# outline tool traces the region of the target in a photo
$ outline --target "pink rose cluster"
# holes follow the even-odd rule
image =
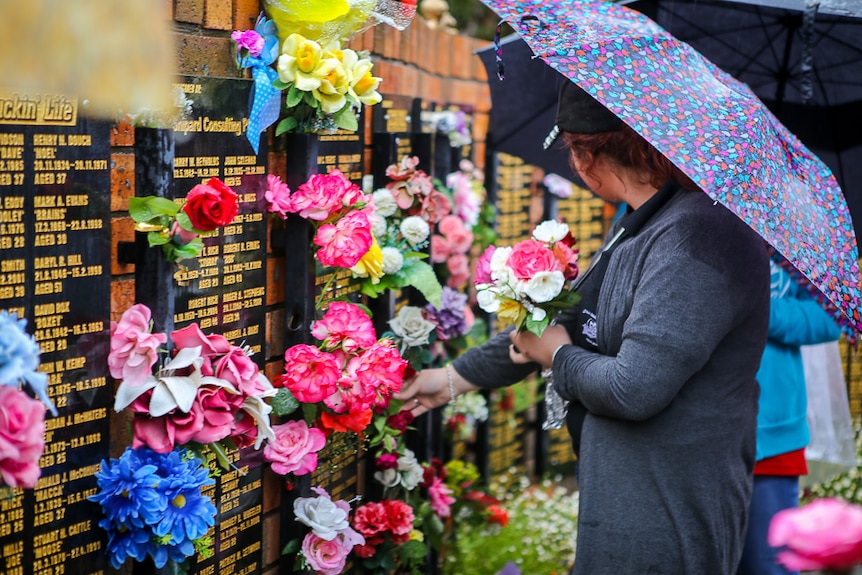
[[[345,567],[346,559],[356,546],[366,543],[364,537],[351,527],[348,519],[350,511],[349,504],[342,500],[333,500],[323,488],[311,488],[318,496],[297,498],[294,503],[294,512],[296,520],[308,526],[311,530],[304,538],[301,545],[301,552],[312,569],[319,575],[339,575]]]
[[[356,547],[355,553],[360,557],[365,558],[375,556],[377,548],[389,539],[394,545],[400,545],[409,541],[415,519],[415,515],[412,507],[404,501],[395,499],[384,499],[378,502],[372,501],[357,508],[353,518],[353,528],[365,538],[365,543]]]
[[[451,214],[444,217],[437,225],[438,233],[433,235],[431,239],[431,262],[438,264],[445,263],[449,274],[447,285],[452,288],[457,289],[465,286],[470,276],[468,253],[473,243],[473,232],[465,227],[464,222],[460,217]]]
[[[4,484],[11,487],[34,488],[41,474],[39,460],[43,452],[45,427],[44,421],[46,408],[42,402],[30,397],[16,386],[0,384],[0,485]]]
[[[167,334],[151,333],[151,311],[144,304],[136,304],[125,312],[118,323],[112,323],[108,363],[112,377],[121,380],[114,407],[118,412],[128,406],[135,415],[132,421],[133,448],[146,446],[159,453],[168,453],[176,446],[193,442],[207,444],[229,439],[238,447],[260,446],[264,439],[273,437],[268,415],[272,409],[264,400],[277,392],[244,350],[232,344],[222,335],[203,333],[196,323],[170,334],[176,353],[171,361],[153,371],[159,357],[159,345],[167,342]]]
[[[386,189],[391,193],[398,207],[408,216],[418,216],[430,224],[437,224],[452,211],[451,203],[448,197],[436,189],[431,178],[423,170],[415,169],[419,162],[418,157],[404,156],[400,163],[391,165],[386,169],[386,175],[391,181],[386,185]]]
[[[374,204],[371,197],[363,193],[361,189],[344,176],[341,171],[334,169],[327,174],[315,174],[293,192],[275,175],[268,175],[265,196],[269,204],[269,211],[285,219],[290,212],[314,223],[317,229],[313,242],[318,247],[317,258],[323,265],[348,269],[356,265],[372,246],[371,220],[374,212]]]
[[[803,506],[780,511],[772,519],[768,533],[768,541],[771,546],[785,548],[778,555],[778,561],[790,570],[797,571],[828,570],[845,570],[862,563],[862,507],[836,498],[825,498],[815,500]]]
[[[291,347],[285,354],[285,365],[289,367],[276,384],[287,388],[301,403],[320,403],[336,414],[363,412],[388,405],[393,395],[400,390],[406,365],[391,340],[385,339],[378,341],[370,318],[356,305],[345,302],[333,302],[321,319],[312,325],[312,335],[321,341],[320,347],[302,344]]]

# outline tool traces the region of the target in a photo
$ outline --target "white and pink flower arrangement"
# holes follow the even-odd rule
[[[575,241],[566,224],[550,220],[540,223],[534,230],[531,238],[509,247],[489,246],[479,259],[474,283],[476,288],[478,305],[486,312],[496,314],[499,319],[515,326],[519,330],[527,330],[539,336],[549,324],[556,312],[570,307],[579,301],[580,296],[566,288],[578,275],[578,250],[574,247]]]
[[[227,463],[226,451],[252,445],[258,450],[265,440],[276,438],[268,417],[272,409],[266,400],[278,393],[252,360],[249,349],[233,345],[223,335],[203,333],[197,323],[170,333],[173,353],[167,354],[168,334],[152,333],[151,309],[142,304],[135,304],[124,312],[119,322],[112,322],[108,363],[111,376],[120,381],[114,404],[116,412],[129,408],[134,414],[132,421],[132,448],[147,447],[158,453],[168,453],[176,447],[193,445],[211,449],[224,467]]]

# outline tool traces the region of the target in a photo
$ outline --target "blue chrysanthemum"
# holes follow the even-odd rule
[[[143,561],[152,546],[152,535],[150,529],[128,529],[123,525],[116,526],[107,518],[99,522],[99,526],[106,530],[109,534],[107,546],[107,551],[110,563],[116,569],[120,568],[127,558],[132,558],[137,561]]]
[[[47,393],[48,379],[47,374],[36,371],[40,364],[39,356],[41,351],[34,338],[25,331],[26,319],[18,319],[15,313],[10,314],[6,311],[0,311],[0,385],[10,385],[17,386],[20,381],[26,382],[29,386],[48,407],[53,415],[57,416],[57,411]]]
[[[202,494],[202,487],[214,483],[207,468],[203,467],[200,458],[188,456],[185,450],[164,454],[160,468],[161,481],[158,488],[168,503],[161,520],[153,529],[156,536],[163,537],[170,534],[172,545],[181,545],[185,541],[190,541],[204,536],[213,524],[216,511],[209,497]]]
[[[156,568],[161,569],[170,560],[177,563],[181,563],[195,554],[195,547],[191,540],[183,540],[179,542],[153,544],[151,552]]]
[[[138,459],[134,449],[128,447],[119,459],[112,459],[109,465],[102,460],[100,470],[96,475],[99,492],[87,498],[100,504],[104,514],[112,525],[124,526],[129,530],[140,529],[158,522],[168,504],[163,493],[155,487],[160,483],[156,466],[144,464]]]

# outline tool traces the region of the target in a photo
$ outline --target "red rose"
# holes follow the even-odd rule
[[[194,228],[203,231],[211,231],[229,224],[238,213],[237,195],[232,189],[217,178],[212,178],[206,183],[197,185],[188,193],[185,204],[182,209],[188,215]]]

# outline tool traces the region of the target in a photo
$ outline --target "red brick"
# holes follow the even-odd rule
[[[166,21],[170,22],[170,21],[174,20],[174,4],[173,0],[162,0],[164,4],[165,14]]]
[[[174,9],[174,19],[179,22],[183,22],[195,24],[202,24],[204,13],[204,0],[175,0]]]
[[[281,503],[282,495],[284,488],[283,477],[273,472],[269,469],[265,469],[263,473],[263,506],[262,510],[264,514],[277,511]],[[266,561],[268,564],[270,561]]]
[[[484,112],[477,112],[473,114],[472,137],[474,141],[484,141],[486,137],[488,129],[489,117],[488,113]]]
[[[135,192],[135,171],[134,154],[130,153],[111,153],[111,211],[127,211],[130,197],[134,196]]]
[[[471,75],[472,69],[471,59],[475,58],[470,51],[470,45],[465,37],[458,35],[451,35],[452,47],[451,72],[455,77],[463,79],[469,79]]]
[[[402,73],[402,94],[414,96],[422,96],[417,90],[419,83],[419,79],[420,71],[413,66],[404,66]]]
[[[205,0],[203,24],[204,28],[219,30],[233,30],[233,8],[231,0]]]
[[[134,127],[128,122],[124,120],[119,120],[112,128],[110,138],[110,146],[132,146],[134,143]]]
[[[447,77],[451,75],[451,60],[452,54],[451,35],[441,30],[435,30],[434,33],[436,50],[438,55],[437,64],[437,73],[442,76]]]
[[[484,138],[480,141],[476,140],[475,139],[472,145],[473,153],[473,162],[479,169],[484,170],[485,164],[486,144]]]
[[[134,221],[129,217],[121,217],[111,219],[111,274],[116,275],[134,273],[135,269],[135,264],[121,264],[118,260],[117,252],[119,242],[134,242],[135,238]]]
[[[419,80],[421,88],[420,93],[422,97],[432,101],[443,102],[443,91],[442,86],[444,81],[440,78],[429,73],[422,73]]]
[[[483,112],[487,112],[490,111],[492,103],[490,93],[490,88],[487,82],[479,82],[476,99],[476,109]]]
[[[111,321],[119,321],[123,313],[130,307],[135,304],[135,283],[133,279],[126,280],[114,281],[111,284]]]
[[[244,30],[253,28],[258,17],[262,10],[261,0],[234,0],[233,17],[233,28],[239,30]]]
[[[281,553],[281,547],[279,537],[280,517],[277,515],[273,515],[264,519],[263,532],[263,538],[262,551],[264,564],[269,564],[278,561]]]
[[[264,375],[271,381],[275,381],[278,377],[284,373],[284,361],[282,358],[281,360],[269,362],[266,363],[264,369]]]
[[[285,344],[284,340],[285,330],[285,312],[283,308],[279,310],[275,310],[266,314],[266,334],[265,332],[266,345],[265,358],[279,357],[283,357],[285,350]]]
[[[206,37],[180,33],[176,35],[177,58],[179,71],[182,74],[197,76],[214,76],[231,77],[235,76],[235,68],[230,48],[231,40],[227,38]]]
[[[273,305],[284,302],[284,275],[285,261],[283,257],[272,257],[267,260],[266,305]]]

